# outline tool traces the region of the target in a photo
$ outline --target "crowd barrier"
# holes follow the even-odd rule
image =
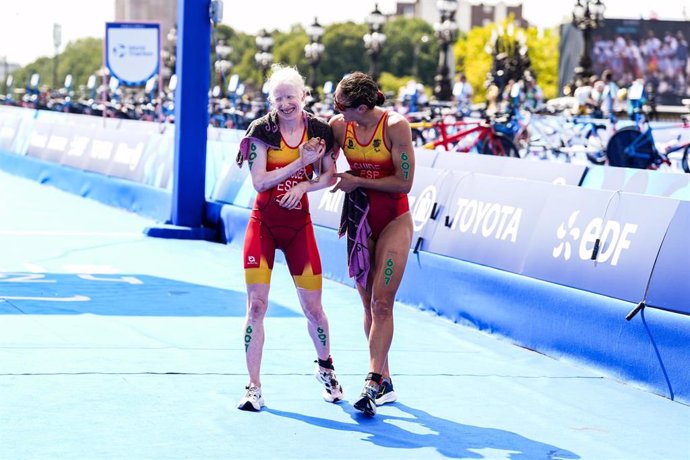
[[[556,356],[575,357],[669,397],[690,402],[690,352],[683,345],[690,337],[690,289],[686,280],[690,269],[687,235],[690,230],[690,207],[684,175],[660,176],[650,172],[573,165],[431,151],[417,151],[418,164],[410,199],[415,232],[405,277],[398,299],[504,336],[520,344]],[[147,215],[169,218],[174,126],[3,107],[0,111],[0,163],[4,169]],[[206,186],[210,223],[221,227],[227,243],[240,246],[255,193],[247,167],[240,168],[233,162],[243,132],[210,128],[208,133]],[[345,241],[336,236],[344,194],[323,189],[308,196],[326,276],[350,284],[345,263]],[[630,322],[624,317],[639,301],[650,307]],[[348,169],[344,158],[338,158],[338,170]]]

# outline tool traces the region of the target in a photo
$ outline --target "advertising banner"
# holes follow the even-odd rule
[[[106,65],[112,76],[118,79],[120,83],[130,86],[144,85],[147,80],[158,73],[160,60],[160,25],[151,23],[119,23],[111,22],[106,24],[105,40],[106,56]]]
[[[465,173],[459,177],[451,177],[444,185],[451,193],[441,214],[434,234],[424,249],[430,252],[514,272],[520,273],[534,230],[537,226],[545,202],[549,194],[562,187],[542,182],[530,181],[476,173]]]
[[[21,112],[8,106],[0,106],[0,149],[1,149],[10,153],[21,122]]]
[[[638,193],[647,195],[662,196],[682,200],[690,201],[690,175],[658,171],[602,166],[592,166],[588,171],[581,186],[589,189],[612,190],[620,190],[625,192]]]
[[[690,228],[690,202],[680,202],[675,215],[672,219],[654,267],[647,296],[647,304],[653,306],[690,315],[690,246],[689,242]]]
[[[48,117],[40,116],[36,118],[29,136],[29,141],[27,149],[27,155],[49,161],[55,162],[59,162],[61,158],[61,154],[50,153],[47,148],[50,138],[51,133],[55,125]]]
[[[542,181],[564,185],[579,185],[587,169],[586,166],[567,163],[525,159],[488,155],[447,152],[439,152],[433,167],[439,169],[472,171],[480,173]]]
[[[415,165],[417,166],[432,167],[435,161],[438,154],[440,153],[435,150],[418,148],[414,150],[415,156]]]
[[[567,187],[554,187],[548,194],[537,226],[532,229],[533,235],[521,273],[536,278],[601,294],[636,303],[642,299],[656,256],[667,228],[678,207],[678,200],[617,192],[599,191]]]
[[[151,134],[148,139],[141,163],[141,180],[144,184],[167,190],[172,190],[172,173],[174,161],[174,136],[175,132],[173,126],[167,126],[164,131]]]

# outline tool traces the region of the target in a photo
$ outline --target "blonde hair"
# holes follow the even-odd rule
[[[299,73],[296,67],[286,66],[279,64],[273,64],[271,67],[271,73],[267,83],[267,90],[270,103],[274,103],[274,99],[273,94],[275,89],[280,85],[288,85],[296,88],[305,98],[308,93],[306,86],[304,77]]]

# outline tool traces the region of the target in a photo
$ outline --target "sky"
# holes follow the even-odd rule
[[[62,50],[68,42],[87,37],[102,37],[105,29],[104,23],[115,20],[114,0],[4,0],[0,22],[0,64],[5,57],[8,62],[25,65],[42,56],[54,55],[53,24],[60,23],[62,31]],[[376,2],[383,13],[394,12],[396,0],[346,0],[341,3],[319,0],[263,0],[259,3],[250,1],[224,0],[224,15],[223,22],[240,31],[255,34],[262,28],[285,30],[295,23],[310,24],[316,16],[322,25],[350,20],[363,23]],[[684,0],[603,0],[606,6],[606,16],[613,18],[650,18],[682,20],[685,14],[683,5],[687,3],[686,12],[690,19],[690,3]],[[523,0],[523,16],[531,23],[540,27],[552,27],[568,20],[575,0]],[[483,0],[487,4],[494,4],[497,0]],[[507,4],[516,4],[517,0],[508,0]],[[260,19],[261,12],[271,12]],[[481,3],[477,0],[471,3]]]

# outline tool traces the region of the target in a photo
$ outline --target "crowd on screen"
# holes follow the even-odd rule
[[[650,84],[655,94],[659,104],[679,104],[679,99],[690,96],[687,79],[689,46],[684,33],[680,30],[664,32],[662,37],[652,30],[648,30],[645,36],[641,38],[620,34],[613,39],[596,38],[593,44],[592,56],[594,73],[600,74],[606,69],[610,69],[614,79],[620,87],[629,87],[635,80],[642,79]]]

